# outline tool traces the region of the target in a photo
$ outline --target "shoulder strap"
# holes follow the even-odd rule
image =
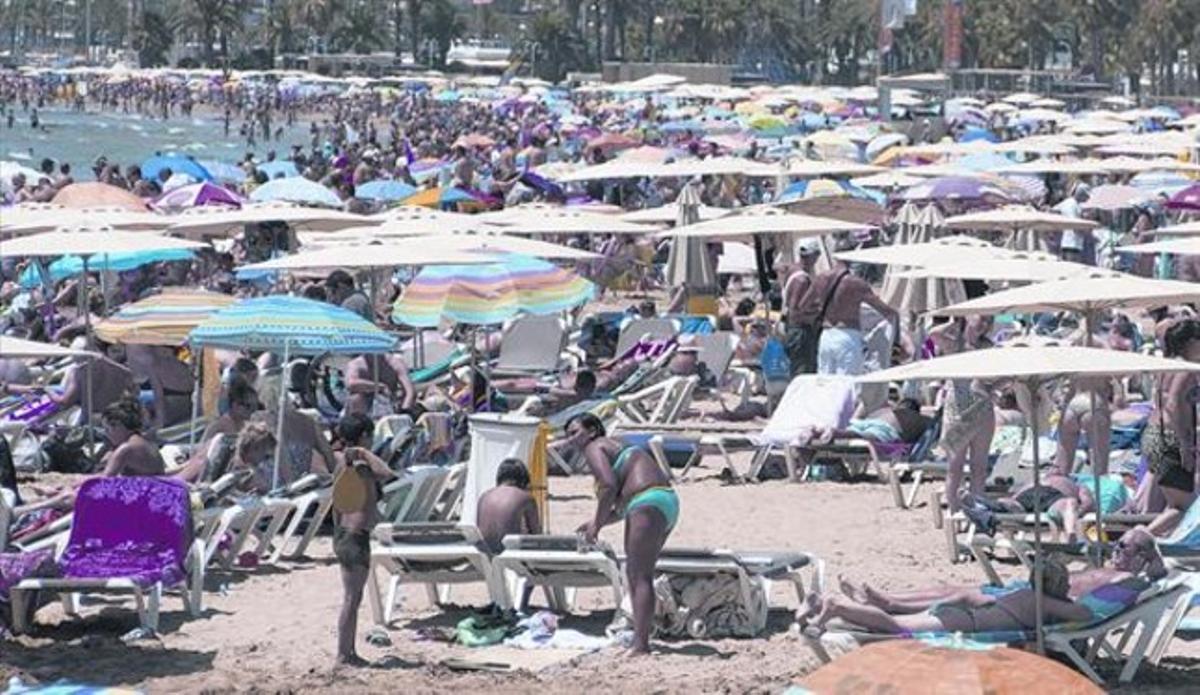
[[[849,270],[845,270],[836,277],[825,295],[819,314],[817,316],[816,324],[818,327],[822,326],[829,306],[841,281],[849,274]]]

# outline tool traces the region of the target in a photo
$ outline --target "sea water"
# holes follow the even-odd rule
[[[157,153],[176,153],[191,156],[198,160],[216,160],[235,163],[244,159],[246,153],[253,151],[261,159],[270,150],[274,149],[282,160],[287,158],[293,144],[307,147],[309,140],[307,127],[301,124],[285,129],[279,141],[264,142],[258,139],[256,148],[250,148],[238,133],[240,121],[232,120],[229,137],[224,136],[223,119],[175,116],[166,121],[133,114],[111,113],[87,113],[58,109],[39,109],[38,114],[42,128],[35,130],[29,126],[29,113],[22,113],[18,108],[15,113],[14,127],[9,130],[5,119],[0,119],[0,160],[16,160],[35,169],[43,158],[70,163],[76,180],[92,178],[91,165],[101,155],[125,168],[132,164],[138,164]],[[272,127],[277,129],[279,122],[273,122]]]

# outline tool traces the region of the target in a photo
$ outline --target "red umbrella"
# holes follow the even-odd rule
[[[1193,184],[1172,196],[1166,203],[1167,209],[1177,210],[1200,211],[1200,184]]]
[[[600,135],[588,142],[585,149],[590,151],[598,149],[606,153],[638,146],[641,142],[635,138],[619,133],[609,132]]]
[[[136,212],[145,212],[149,210],[145,201],[130,192],[112,185],[96,182],[84,182],[67,185],[56,194],[52,202],[70,208],[116,208]]]

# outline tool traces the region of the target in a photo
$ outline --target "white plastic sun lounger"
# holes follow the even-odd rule
[[[544,316],[522,316],[511,323],[504,331],[496,364],[490,370],[490,376],[542,375],[558,371],[562,353],[566,346],[568,335],[566,323],[556,315]]]
[[[616,554],[607,545],[583,546],[578,537],[571,535],[510,535],[503,538],[504,551],[492,560],[498,575],[510,589],[510,605],[518,603],[527,586],[542,586],[552,610],[570,612],[575,608],[575,591],[580,588],[608,588],[612,592],[614,608],[619,612],[625,592],[624,576]]]
[[[491,557],[484,551],[478,530],[472,526],[441,522],[420,524],[380,524],[374,529],[371,547],[370,574],[367,591],[373,618],[379,626],[391,624],[402,581],[425,584],[431,604],[438,605],[448,602],[451,585],[481,582],[486,584],[492,601],[502,606],[508,606],[507,595],[494,569]],[[386,585],[386,595],[380,591],[380,578]]]

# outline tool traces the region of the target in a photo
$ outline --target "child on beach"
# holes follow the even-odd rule
[[[362,666],[368,663],[355,652],[357,617],[369,571],[371,530],[378,521],[377,505],[380,493],[380,483],[395,476],[382,460],[370,450],[375,423],[364,415],[352,414],[343,417],[337,424],[336,433],[345,446],[340,455],[333,491],[333,505],[336,521],[333,545],[336,558],[340,567],[344,594],[342,607],[339,615],[336,665]]]

